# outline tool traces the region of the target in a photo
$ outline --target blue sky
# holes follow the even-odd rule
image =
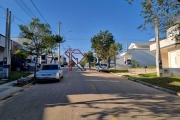
[[[148,42],[148,40],[154,37],[154,29],[149,29],[146,31],[142,31],[137,29],[138,26],[143,23],[144,19],[140,15],[142,8],[140,4],[140,0],[133,3],[133,5],[129,5],[125,0],[32,0],[45,19],[42,18],[41,16],[29,0],[0,0],[0,34],[5,35],[5,18],[6,14],[4,8],[9,8],[13,15],[20,19],[20,21],[14,17],[12,21],[11,32],[11,37],[18,37],[20,32],[18,24],[30,23],[32,17],[38,17],[43,24],[46,20],[50,25],[54,34],[58,34],[58,21],[62,22],[60,29],[60,34],[66,38],[66,42],[61,45],[61,54],[64,54],[64,52],[69,46],[73,49],[80,49],[83,53],[91,50],[91,44],[90,40],[94,35],[98,34],[101,29],[103,31],[108,30],[112,33],[114,37],[116,42],[123,44],[123,50],[127,49],[126,48],[126,38],[128,38],[128,43],[137,42]],[[25,6],[21,1],[28,5],[30,10],[32,11],[34,15],[30,15],[23,9],[17,4],[18,2],[21,6]],[[68,32],[70,30],[73,32]]]

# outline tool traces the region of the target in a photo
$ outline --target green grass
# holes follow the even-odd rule
[[[11,71],[10,74],[10,79],[3,82],[5,83],[13,81],[19,79],[21,77],[25,77],[31,74],[31,73],[24,72],[20,71],[22,72]],[[0,83],[0,84],[4,84],[2,83]]]
[[[147,68],[151,69],[152,68],[156,68],[156,66],[147,66]],[[140,68],[144,68],[144,66],[141,66],[137,67],[137,69]]]
[[[116,73],[129,72],[128,69],[110,69],[109,72]]]
[[[125,76],[129,78],[130,78],[141,81],[152,84],[158,86],[172,90],[178,92],[180,92],[180,77],[176,76],[178,77],[172,76],[174,77],[157,77],[156,78],[155,73],[151,73],[153,74],[142,74],[143,77],[138,77],[126,75],[123,76]]]
[[[155,72],[156,73],[152,73],[142,74],[138,74],[139,76],[146,77],[157,77],[157,73]]]

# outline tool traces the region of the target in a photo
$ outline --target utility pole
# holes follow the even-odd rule
[[[12,44],[11,40],[10,39],[11,25],[11,10],[9,13],[9,19],[8,32],[8,58],[7,56],[8,62],[7,60],[9,67],[11,66],[11,52],[12,46],[11,48]],[[9,75],[8,78],[10,78],[10,68],[8,70],[9,71]],[[11,43],[11,44],[10,45],[10,41]]]
[[[126,51],[128,51],[128,38],[126,38]]]
[[[72,51],[70,47],[70,45],[68,49],[69,55],[69,70],[72,71]]]
[[[58,44],[58,60],[60,64],[60,41]],[[58,23],[58,34],[60,37],[60,20]]]
[[[10,21],[11,17],[10,19],[11,11],[9,16],[9,10],[7,7],[6,14],[6,29],[5,44],[3,58],[3,78],[9,78],[10,68],[10,62],[9,58],[10,50],[9,52],[10,48],[9,50],[10,44],[10,29],[9,31],[10,27]]]

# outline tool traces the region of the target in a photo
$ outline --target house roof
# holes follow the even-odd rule
[[[149,47],[150,43],[148,42],[140,42],[142,43],[139,42],[137,43],[131,43],[128,49],[149,49]]]
[[[153,38],[148,41],[150,42],[155,42],[155,40],[157,39]],[[163,38],[159,38],[160,41],[165,39]]]
[[[131,53],[127,51],[128,52],[121,53],[120,56],[127,56],[131,55]]]
[[[0,34],[0,36],[6,37],[4,35]]]

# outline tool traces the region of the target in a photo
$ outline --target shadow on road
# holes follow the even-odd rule
[[[56,114],[61,114],[62,119],[72,119],[72,116],[77,116],[81,119],[91,119],[100,120],[116,118],[127,119],[179,119],[180,115],[180,101],[178,97],[168,94],[163,92],[128,80],[122,79],[112,74],[104,73],[99,73],[95,71],[86,72],[76,71],[71,71],[74,73],[68,73],[73,75],[68,75],[68,79],[72,79],[73,84],[72,88],[68,88],[70,92],[61,97],[67,97],[69,103],[58,103],[46,104],[44,111],[43,118],[52,118],[49,116],[59,116]],[[74,111],[74,114],[71,112],[69,118],[68,115],[64,116],[62,114],[64,114],[64,111]],[[78,80],[74,80],[74,78],[79,74]],[[83,86],[79,86],[78,82],[82,82]],[[58,113],[53,112],[58,110]],[[90,86],[91,83],[94,87]]]

